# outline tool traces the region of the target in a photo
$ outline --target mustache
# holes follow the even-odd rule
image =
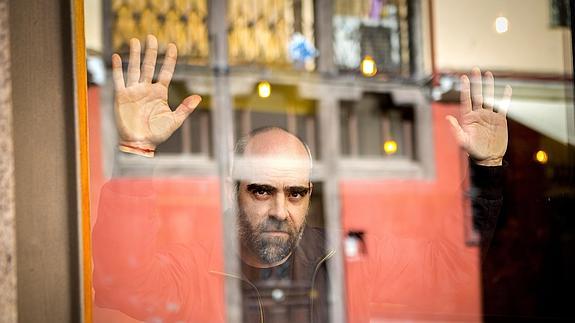
[[[269,218],[259,225],[258,226],[258,231],[260,232],[264,232],[273,231],[291,233],[294,231],[292,227],[286,220],[279,220],[275,218]]]

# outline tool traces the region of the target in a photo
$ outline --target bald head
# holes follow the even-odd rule
[[[246,156],[277,156],[300,159],[298,158],[311,159],[309,150],[305,144],[296,136],[281,128],[275,127],[268,127],[254,130],[247,137],[243,153]]]
[[[279,127],[265,127],[256,129],[238,141],[235,148],[236,157],[240,157],[244,160],[250,160],[252,165],[254,160],[263,161],[271,167],[270,163],[279,166],[292,168],[301,171],[304,167],[308,174],[312,166],[312,158],[310,150],[302,140],[293,134]],[[256,172],[257,168],[251,170]]]

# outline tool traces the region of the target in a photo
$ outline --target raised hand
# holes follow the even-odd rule
[[[113,77],[115,88],[115,113],[117,129],[120,137],[119,150],[149,157],[153,157],[157,145],[165,141],[184,121],[189,114],[193,112],[201,100],[201,96],[195,95],[187,97],[173,112],[170,108],[167,101],[168,97],[168,87],[173,75],[177,58],[177,47],[173,44],[168,44],[165,59],[156,83],[152,82],[156,62],[158,47],[157,38],[148,34],[145,54],[142,66],[140,67],[141,46],[139,40],[131,38],[129,60],[126,84],[124,81],[121,58],[117,53],[112,56]]]
[[[498,106],[495,108],[494,91],[494,79],[491,72],[485,72],[485,79],[483,83],[481,72],[478,68],[473,68],[471,78],[471,85],[469,78],[465,75],[461,77],[461,116],[459,121],[452,115],[447,117],[458,143],[478,165],[489,166],[495,166],[502,165],[502,160],[507,148],[508,139],[506,115],[511,101],[512,90],[508,84],[505,88],[503,97]],[[483,95],[483,85],[485,85],[485,95]]]

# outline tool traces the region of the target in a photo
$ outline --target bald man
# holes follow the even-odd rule
[[[237,143],[232,177],[236,180],[236,210],[226,210],[236,214],[242,273],[223,273],[213,259],[212,251],[175,244],[160,249],[156,241],[158,221],[154,209],[153,194],[145,183],[122,183],[110,181],[102,190],[97,222],[94,229],[94,284],[97,305],[117,309],[139,320],[170,322],[211,322],[224,320],[223,279],[238,279],[242,281],[244,322],[258,322],[266,318],[271,321],[324,322],[328,320],[327,294],[328,278],[326,263],[335,251],[325,247],[324,231],[305,225],[313,187],[310,178],[313,162],[308,147],[296,136],[278,127],[266,127],[253,131]],[[157,50],[157,39],[149,35],[144,61],[140,69],[140,42],[132,39],[127,79],[123,75],[121,59],[116,53],[112,58],[115,89],[115,114],[120,139],[119,148],[124,153],[153,157],[157,146],[167,139],[196,107],[202,99],[196,95],[188,96],[173,112],[167,104],[167,91],[175,66],[177,51],[173,44],[168,45],[164,62],[156,83],[152,82]],[[438,280],[404,281],[402,273],[423,268],[439,273],[458,276],[458,284],[465,284],[474,278],[466,274],[473,265],[462,257],[464,245],[445,240],[430,245],[428,241],[413,241],[403,244],[388,240],[371,244],[377,246],[372,252],[374,261],[361,270],[368,282],[366,293],[349,302],[360,307],[373,301],[390,302],[389,295],[378,293],[378,288],[400,289],[408,284],[422,286],[430,293],[444,293],[457,297],[461,285],[450,286]],[[499,168],[507,146],[506,105],[493,112],[493,75],[485,73],[487,89],[484,102],[480,91],[470,91],[469,79],[462,77],[462,121],[448,118],[458,142],[466,150],[477,165]],[[501,201],[498,196],[478,194],[479,199],[487,197],[481,206],[490,219],[498,210]],[[449,262],[437,261],[432,257],[418,257],[419,252],[431,249],[433,255],[448,254]],[[481,71],[474,70],[472,76],[481,85]],[[510,89],[506,92],[503,102],[508,105]],[[410,299],[395,302],[408,307]],[[423,308],[430,304],[415,304]],[[393,248],[402,245],[402,251]]]
[[[241,178],[237,185],[238,223],[243,261],[250,266],[262,268],[277,266],[285,261],[298,243],[302,235],[309,204],[312,187],[310,180],[311,158],[305,144],[293,135],[279,128],[259,129],[248,136],[244,148],[241,141],[236,150],[243,158],[237,162],[234,172]],[[257,170],[250,174],[248,170]]]

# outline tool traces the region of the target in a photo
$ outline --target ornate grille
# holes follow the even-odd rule
[[[290,64],[288,52],[288,47],[291,36],[295,33],[301,33],[310,42],[314,43],[314,27],[313,0],[229,0],[228,9],[229,32],[228,36],[229,44],[229,60],[231,65],[250,64],[256,64],[282,66],[286,66]]]
[[[207,23],[207,0],[111,0],[113,16],[112,47],[117,53],[127,53],[129,49],[129,39],[134,37],[144,41],[147,34],[154,34],[158,39],[160,52],[164,51],[168,43],[173,42],[178,46],[180,63],[197,64],[206,64],[208,60],[208,48],[209,50]]]

